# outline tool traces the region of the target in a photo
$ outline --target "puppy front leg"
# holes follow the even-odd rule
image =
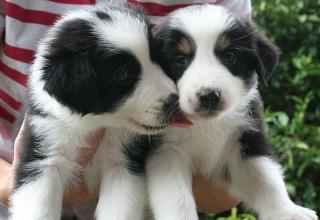
[[[287,193],[281,170],[280,165],[268,156],[258,155],[246,155],[239,152],[235,152],[230,159],[229,166],[231,182],[231,190],[237,195],[251,208],[259,214],[260,220],[272,220],[276,219],[283,220],[314,220],[318,219],[315,212],[306,208],[298,206],[291,201]]]
[[[61,214],[63,196],[64,186],[61,176],[58,170],[54,168],[47,168],[49,169],[42,170],[42,172],[35,177],[37,179],[31,179],[22,185],[15,189],[11,197],[11,204],[10,211],[11,215],[10,220],[60,220]]]
[[[97,220],[142,220],[145,209],[147,203],[146,199],[146,195],[147,191],[144,177],[134,174],[129,171],[127,167],[118,166],[110,169],[105,170],[102,179],[100,186],[100,195],[98,203],[96,210],[96,216]]]
[[[198,219],[195,202],[193,197],[192,188],[192,174],[191,163],[182,153],[175,150],[170,146],[161,146],[161,148],[157,151],[148,159],[147,166],[147,181],[151,206],[155,219],[156,220],[196,220]]]

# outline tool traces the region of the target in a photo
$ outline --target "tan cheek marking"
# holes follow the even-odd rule
[[[217,49],[219,50],[223,50],[230,46],[230,42],[231,43],[229,38],[226,37],[226,35],[221,35],[223,36],[220,36],[217,42]]]
[[[192,48],[189,42],[186,38],[182,38],[179,42],[178,46],[178,50],[182,53],[186,55],[190,55],[192,52]]]

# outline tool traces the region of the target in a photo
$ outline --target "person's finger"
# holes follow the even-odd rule
[[[9,195],[12,190],[13,187],[11,185],[11,178],[10,174],[11,170],[11,164],[0,158],[0,203],[4,205],[8,205],[8,201]]]
[[[69,191],[66,191],[64,195],[64,205],[71,205],[83,203],[92,199],[98,197],[98,192],[90,192],[87,186],[85,185],[80,185],[74,188]]]
[[[80,153],[78,162],[82,167],[86,167],[88,163],[89,163],[96,151],[98,146],[102,139],[104,135],[105,131],[105,129],[101,129],[91,134],[87,137],[87,146],[83,147]],[[65,192],[64,199],[64,204],[67,205],[77,204],[85,202],[89,200],[98,196],[98,194],[94,192],[89,192],[88,188],[84,182],[83,183],[77,186],[73,187],[68,191]],[[79,176],[80,180],[82,178],[82,174],[80,172]]]
[[[22,144],[23,136],[25,132],[25,117],[24,120],[17,136],[14,142],[14,156],[13,160],[12,165],[9,164],[0,159],[1,164],[0,165],[1,169],[0,182],[0,201],[6,205],[7,205],[9,197],[12,192],[14,188],[15,180],[15,171],[17,166],[19,162],[19,155],[21,151],[22,147]],[[5,170],[3,169],[5,166]]]
[[[0,158],[0,178],[1,180],[3,176],[7,176],[7,175],[11,168],[11,164],[4,160],[5,159]]]
[[[19,162],[19,157],[22,149],[24,134],[25,136],[26,124],[26,117],[25,115],[23,122],[16,138],[14,142],[14,156],[12,165],[13,169],[14,170],[15,170]]]
[[[5,205],[3,206],[8,206],[9,200],[9,196],[11,192],[9,188],[6,186],[3,185],[7,182],[9,181],[7,180],[2,179],[0,185],[0,204]],[[7,176],[6,178],[8,178]]]
[[[228,191],[227,187],[224,185],[218,185],[211,181],[207,178],[200,175],[195,175],[193,182],[193,191],[196,201],[197,206],[199,210],[204,213],[215,213],[215,214],[223,212],[229,210],[238,204],[239,200],[235,197],[231,195]]]
[[[0,160],[0,200],[3,204],[7,205],[9,198],[9,197],[11,193],[14,188],[15,180],[14,180],[16,168],[19,162],[19,155],[21,150],[23,137],[25,130],[25,118],[17,136],[14,142],[14,156],[13,160],[12,165],[8,163],[1,159]]]
[[[105,129],[103,128],[94,133],[89,135],[87,139],[87,146],[84,146],[81,151],[80,154],[79,161],[78,161],[81,166],[85,167],[89,162],[95,153],[99,144],[103,137],[105,132]]]

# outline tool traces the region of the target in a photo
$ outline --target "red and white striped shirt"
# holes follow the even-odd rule
[[[0,33],[2,37],[0,64],[0,157],[4,158],[10,161],[12,158],[12,141],[11,134],[13,126],[25,97],[26,84],[27,78],[27,72],[34,56],[34,51],[39,40],[50,26],[63,14],[69,11],[84,8],[96,3],[108,0],[5,0],[7,1],[0,0],[0,10],[1,14],[0,19]],[[250,0],[127,0],[130,2],[144,7],[148,13],[152,22],[156,24],[165,16],[173,10],[190,5],[203,3],[220,4],[225,6],[240,17],[249,19],[251,15],[251,4]],[[117,3],[122,0],[110,0],[111,3]]]

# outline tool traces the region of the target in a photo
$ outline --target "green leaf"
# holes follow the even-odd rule
[[[289,119],[287,114],[283,112],[278,112],[278,120],[281,126],[285,126],[288,125]]]
[[[295,145],[295,147],[301,149],[305,150],[309,149],[309,146],[304,142],[297,142]]]

